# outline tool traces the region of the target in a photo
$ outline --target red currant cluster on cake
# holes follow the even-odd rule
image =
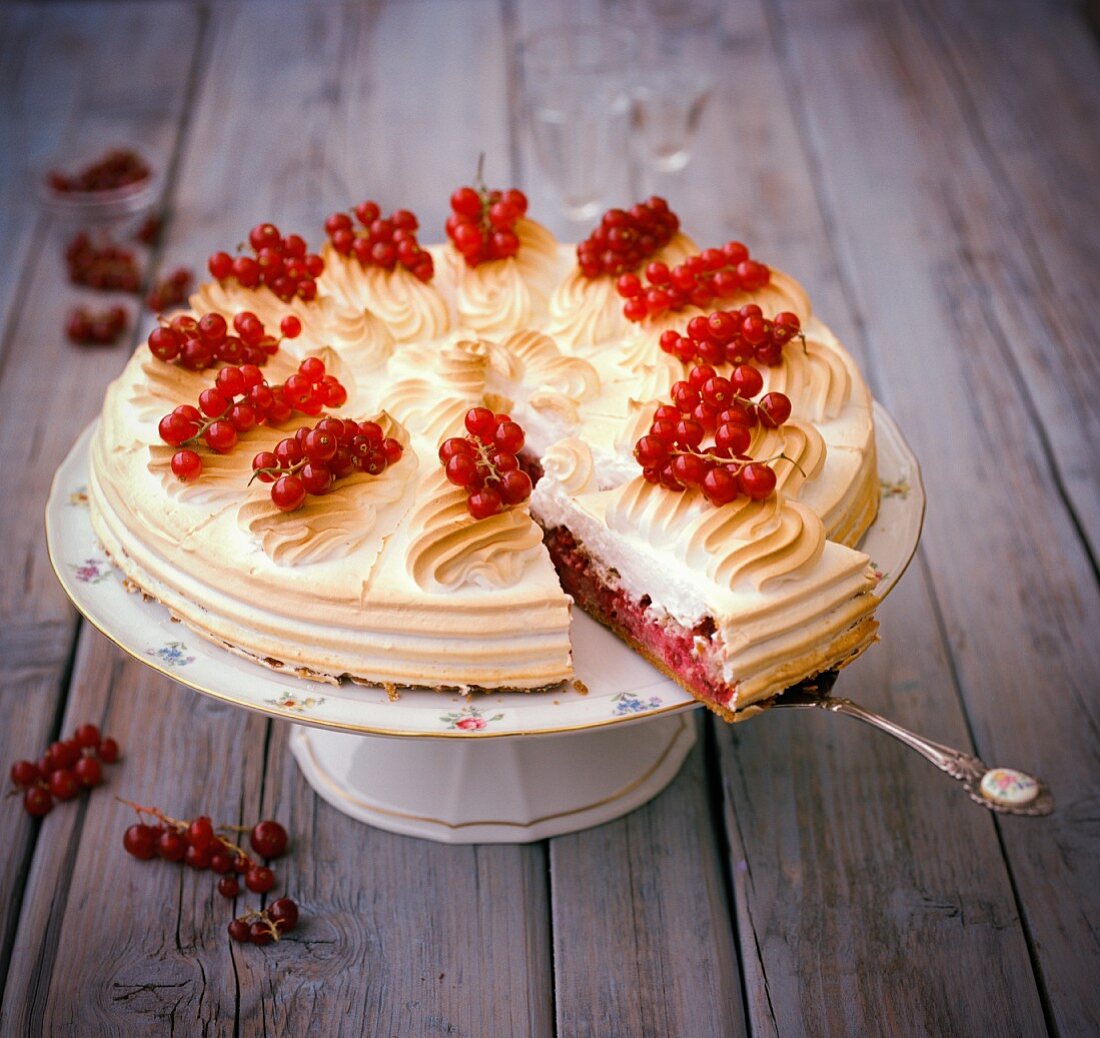
[[[522,428],[506,414],[496,414],[486,407],[474,407],[467,412],[464,421],[468,436],[447,438],[439,447],[439,457],[449,481],[468,492],[467,509],[475,519],[483,519],[499,513],[506,507],[522,503],[530,496],[532,485],[530,477],[520,467],[517,456],[524,446],[525,438]]]
[[[73,799],[83,789],[89,789],[99,785],[103,780],[102,764],[113,764],[119,759],[118,743],[110,737],[102,737],[96,725],[87,723],[78,726],[72,738],[51,743],[39,761],[20,760],[11,765],[10,774],[13,785],[23,791],[23,806],[31,816],[43,816],[53,808],[54,800],[65,801]]]
[[[320,496],[330,492],[337,481],[358,472],[378,476],[402,457],[403,446],[393,437],[385,437],[382,427],[375,422],[327,417],[312,427],[301,427],[294,436],[280,440],[273,450],[256,453],[252,463],[254,478],[271,485],[271,500],[283,512],[294,511],[303,505],[308,495]]]
[[[782,393],[770,392],[756,402],[752,399],[763,389],[763,377],[752,365],[737,365],[729,378],[717,374],[708,364],[694,367],[686,380],[676,382],[671,389],[672,404],[657,406],[649,432],[638,440],[634,452],[645,479],[677,492],[698,487],[713,505],[727,504],[742,494],[756,501],[768,497],[776,487],[776,474],[767,462],[753,460],[747,455],[756,424],[773,429],[787,421],[791,412],[791,401]]]
[[[187,821],[172,818],[156,807],[148,807],[120,798],[120,802],[134,809],[140,820],[127,828],[123,836],[123,845],[128,854],[140,860],[159,858],[170,862],[183,863],[197,870],[210,870],[219,875],[218,892],[230,900],[240,893],[240,875],[249,891],[261,894],[269,892],[275,885],[275,875],[267,865],[259,862],[223,833],[248,831],[252,850],[258,856],[269,861],[286,854],[289,836],[282,824],[270,819],[259,822],[249,830],[235,826],[215,826],[207,815]]]
[[[577,248],[578,263],[583,274],[590,279],[605,275],[620,275],[633,270],[669,243],[679,228],[679,220],[662,197],[653,196],[645,202],[636,204],[628,210],[613,208],[604,214],[599,225]]]
[[[446,234],[471,268],[483,262],[514,257],[521,247],[515,224],[526,214],[528,202],[523,192],[517,189],[489,190],[479,183],[478,187],[465,186],[458,189],[450,196],[451,212],[445,224]]]
[[[780,312],[772,319],[765,318],[760,306],[749,303],[734,311],[718,311],[706,316],[691,318],[683,335],[671,330],[663,332],[658,343],[661,349],[687,364],[698,361],[713,365],[738,364],[753,361],[771,366],[781,364],[783,346],[797,336],[803,337],[798,316],[789,312]]]
[[[632,273],[623,274],[617,281],[617,292],[627,300],[622,310],[627,319],[637,322],[670,311],[680,311],[689,305],[705,309],[716,299],[728,298],[740,292],[756,292],[769,283],[771,274],[767,266],[751,259],[747,247],[740,242],[730,241],[721,248],[711,248],[690,257],[672,268],[661,262],[650,263],[645,269],[644,278]]]
[[[263,365],[279,349],[280,341],[267,333],[260,319],[248,310],[234,316],[232,335],[224,317],[217,313],[209,313],[198,319],[188,314],[180,314],[167,321],[163,321],[149,334],[148,343],[151,353],[160,360],[177,363],[188,370],[203,370],[217,363]],[[301,324],[297,316],[289,315],[281,321],[280,329],[284,338],[295,338],[301,332]]]
[[[334,212],[325,221],[325,229],[334,250],[344,256],[354,255],[363,267],[373,266],[391,271],[399,264],[423,282],[430,281],[435,271],[431,255],[419,245],[416,233],[420,225],[415,215],[408,210],[398,209],[383,219],[377,202],[367,200],[355,207],[354,212],[358,227],[347,212]]]
[[[250,230],[248,242],[255,255],[240,254],[235,257],[224,251],[217,252],[209,257],[208,268],[212,276],[220,282],[235,279],[242,288],[254,288],[264,285],[285,303],[296,297],[306,301],[312,301],[317,295],[316,279],[324,271],[324,261],[319,255],[309,252],[306,242],[296,234],[283,236],[275,225],[261,222]]]
[[[290,898],[284,897],[276,900],[260,911],[250,911],[234,919],[228,926],[228,932],[231,939],[241,943],[251,943],[257,945],[267,945],[282,938],[283,934],[296,928],[299,916],[298,905]]]
[[[297,372],[282,385],[270,386],[256,365],[226,366],[218,371],[214,385],[199,394],[198,407],[182,404],[160,420],[158,431],[161,439],[170,446],[181,448],[171,458],[172,472],[183,482],[197,478],[202,473],[202,458],[194,448],[202,444],[218,454],[228,453],[237,445],[239,435],[258,425],[283,423],[296,411],[315,417],[325,407],[340,407],[347,401],[347,391],[334,376],[327,375],[322,361],[312,356],[302,361]]]
[[[81,345],[115,345],[126,331],[128,321],[128,314],[126,308],[121,306],[114,306],[98,310],[93,310],[80,305],[71,311],[66,322],[66,333],[71,342]]]
[[[103,235],[94,242],[88,232],[80,231],[67,245],[65,255],[69,280],[73,284],[105,291],[139,292],[141,283],[141,274],[132,251],[114,243]]]

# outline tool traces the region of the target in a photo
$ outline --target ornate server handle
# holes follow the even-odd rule
[[[867,709],[848,699],[799,691],[788,691],[772,702],[772,708],[820,709],[849,716],[886,732],[920,754],[940,769],[961,782],[972,800],[993,811],[1028,816],[1050,815],[1055,805],[1049,787],[1039,779],[1014,769],[988,767],[977,757],[927,739],[883,716]]]

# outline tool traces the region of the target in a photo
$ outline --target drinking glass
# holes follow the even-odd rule
[[[634,85],[634,126],[637,145],[646,164],[660,173],[676,173],[688,164],[699,123],[714,85],[715,75],[720,57],[717,0],[636,0],[634,13],[642,32],[642,57]]]
[[[532,34],[521,44],[520,55],[526,108],[538,161],[559,192],[567,218],[577,221],[590,220],[599,212],[610,182],[621,180],[620,170],[630,154],[630,128],[632,111],[631,72],[637,61],[640,46],[636,31],[624,26],[571,25],[547,28]]]

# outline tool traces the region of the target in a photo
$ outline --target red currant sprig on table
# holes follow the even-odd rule
[[[583,274],[590,279],[604,275],[620,275],[635,269],[667,244],[679,229],[679,220],[662,197],[653,196],[645,202],[634,205],[629,210],[611,209],[604,214],[599,225],[577,248],[578,263]]]
[[[771,273],[768,267],[751,259],[747,247],[740,242],[730,241],[720,249],[712,248],[687,258],[683,263],[671,268],[664,263],[656,262],[647,265],[643,278],[629,272],[620,276],[616,285],[618,293],[627,300],[622,310],[627,319],[636,322],[670,311],[680,311],[689,305],[706,309],[714,299],[728,298],[739,292],[754,292],[769,284]]]
[[[94,724],[86,723],[78,726],[72,738],[51,743],[40,761],[19,760],[11,766],[10,777],[17,790],[23,790],[24,809],[33,816],[43,816],[51,810],[55,800],[65,801],[73,799],[82,789],[89,789],[99,785],[103,780],[102,764],[114,764],[119,758],[119,747],[114,739],[101,736],[99,729]]]
[[[306,302],[316,299],[317,290],[316,279],[325,270],[322,256],[309,252],[306,242],[296,234],[283,236],[275,225],[262,222],[251,229],[248,242],[254,252],[253,256],[241,253],[234,257],[223,251],[215,253],[209,257],[208,268],[212,276],[220,282],[235,279],[243,288],[254,288],[264,284],[279,298],[286,303],[296,296]]]
[[[101,235],[94,241],[87,232],[81,231],[67,244],[65,256],[70,283],[98,290],[136,293],[140,290],[141,276],[133,252],[114,243],[105,235]]]
[[[147,807],[118,797],[120,802],[134,809],[141,820],[126,829],[123,838],[124,850],[140,860],[150,860],[156,857],[173,862],[182,862],[197,870],[210,870],[220,876],[218,891],[227,898],[235,898],[240,892],[240,875],[247,889],[255,893],[265,894],[275,886],[275,875],[267,865],[259,863],[247,852],[219,830],[244,832],[248,830],[234,826],[215,826],[209,817],[203,816],[187,821],[172,818],[156,807]],[[263,820],[250,830],[250,842],[254,853],[267,860],[280,857],[287,851],[288,837],[284,826],[273,820]],[[155,824],[149,824],[145,819],[153,819]]]
[[[712,365],[741,364],[752,361],[772,366],[781,364],[783,346],[797,336],[804,339],[798,315],[783,311],[770,320],[764,317],[761,308],[755,304],[746,304],[736,311],[718,311],[707,316],[698,316],[689,320],[685,335],[667,329],[659,339],[660,349],[687,363],[698,361]]]
[[[273,902],[261,911],[251,911],[234,919],[228,926],[228,932],[231,939],[241,943],[252,943],[258,945],[266,945],[281,939],[282,935],[296,928],[299,917],[298,906],[291,898],[283,897]]]
[[[729,379],[718,375],[708,364],[694,367],[686,380],[674,383],[671,392],[673,404],[657,406],[649,432],[638,440],[634,452],[646,480],[677,492],[698,486],[713,505],[727,504],[743,494],[756,501],[768,497],[776,488],[776,476],[768,461],[754,461],[748,455],[754,425],[776,428],[788,420],[791,412],[790,400],[782,393],[770,392],[758,401],[751,400],[763,389],[763,379],[758,370],[746,364],[735,367]],[[703,443],[710,436],[711,446]]]
[[[439,448],[439,457],[449,481],[468,492],[467,509],[475,519],[483,519],[499,513],[506,507],[522,503],[530,496],[532,485],[530,477],[520,467],[517,456],[525,444],[523,429],[506,414],[497,414],[484,407],[474,407],[467,412],[464,422],[468,435],[446,439]]]
[[[216,453],[226,454],[236,446],[240,434],[258,425],[283,423],[296,411],[313,416],[326,407],[340,407],[347,401],[347,391],[334,376],[327,375],[322,361],[312,356],[302,361],[297,372],[281,385],[269,386],[256,365],[226,366],[219,370],[213,386],[200,393],[197,407],[183,404],[161,419],[158,429],[161,439],[170,446],[181,448],[171,458],[172,472],[183,482],[191,481],[202,473],[202,459],[195,449],[201,443]]]
[[[518,220],[526,214],[528,202],[523,192],[517,189],[499,190],[488,190],[483,182],[480,162],[476,187],[466,186],[457,189],[450,198],[452,212],[447,218],[445,230],[455,247],[463,256],[468,266],[475,267],[483,262],[514,257],[519,252],[520,240],[515,229]]]
[[[170,308],[184,304],[187,300],[193,280],[192,270],[181,267],[157,281],[150,290],[146,298],[146,308],[155,313],[159,313]]]
[[[330,492],[338,480],[359,472],[377,476],[401,458],[404,449],[396,439],[384,436],[383,428],[374,421],[356,422],[352,419],[324,418],[314,427],[301,427],[293,437],[281,440],[272,451],[260,451],[253,459],[253,477],[271,485],[271,498],[276,507],[285,512],[294,511],[303,505],[308,495],[323,495]]]
[[[325,220],[324,227],[334,250],[344,256],[354,255],[363,267],[373,266],[392,271],[398,263],[423,282],[430,281],[435,271],[432,256],[419,245],[416,234],[419,224],[415,214],[401,208],[383,219],[377,202],[367,200],[355,207],[354,212],[358,227],[347,212],[335,212]]]
[[[70,341],[79,345],[99,345],[108,346],[116,344],[125,332],[128,324],[128,314],[125,307],[115,306],[97,311],[81,306],[70,312],[66,324],[66,334]]]
[[[203,370],[216,363],[264,365],[269,357],[279,350],[280,340],[268,334],[259,318],[247,310],[234,316],[232,335],[222,314],[212,312],[198,319],[188,314],[178,314],[169,321],[161,321],[148,337],[150,352],[160,360],[177,363],[188,370]],[[291,315],[282,320],[281,330],[284,337],[293,338],[300,334],[301,326],[299,319]]]

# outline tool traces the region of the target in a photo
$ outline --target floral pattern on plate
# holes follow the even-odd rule
[[[501,720],[505,716],[501,713],[486,717],[479,708],[471,704],[464,707],[461,711],[448,713],[440,716],[440,721],[444,723],[446,728],[452,730],[456,729],[470,732],[483,730],[491,723]]]
[[[881,494],[882,499],[886,500],[894,498],[902,500],[906,500],[911,492],[911,487],[909,481],[905,478],[894,481],[880,480]]]
[[[96,584],[106,579],[111,574],[111,569],[107,561],[101,558],[89,557],[83,563],[77,564],[70,563],[69,568],[73,570],[75,579],[81,583],[90,584]]]
[[[646,699],[640,697],[633,693],[623,692],[612,696],[611,701],[615,704],[612,713],[619,716],[655,709],[662,705],[662,699],[656,696],[652,696]]]
[[[267,704],[297,713],[304,714],[316,707],[322,705],[326,702],[325,697],[301,694],[288,691],[284,691],[276,698],[266,698],[262,700]]]
[[[86,485],[80,485],[70,492],[68,500],[68,504],[73,507],[88,507],[89,500]]]
[[[186,666],[194,662],[195,656],[187,655],[187,647],[184,643],[176,641],[167,643],[156,650],[149,650],[147,654],[156,658],[168,666],[173,667],[181,667]]]

